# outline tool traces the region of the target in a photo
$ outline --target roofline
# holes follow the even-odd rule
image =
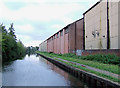
[[[75,21],[76,22],[77,22],[84,19],[82,18]]]
[[[82,14],[84,15],[88,12],[93,8],[99,4],[102,0],[100,0],[90,8],[85,12]]]
[[[61,29],[57,32],[52,35],[45,40],[46,41],[50,39],[51,37],[60,32],[68,26],[70,26],[70,25],[83,19],[83,16],[82,18],[75,21],[69,24]],[[43,42],[44,42],[44,41],[43,40]]]

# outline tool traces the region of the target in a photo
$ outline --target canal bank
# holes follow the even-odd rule
[[[116,82],[111,81],[102,77],[96,75],[85,71],[83,70],[81,70],[72,66],[70,66],[60,61],[53,59],[41,54],[38,54],[41,56],[45,58],[49,61],[53,63],[63,69],[76,77],[81,80],[85,82],[88,82],[86,83],[90,86],[93,86],[94,84],[94,87],[98,87],[98,86],[102,88],[112,88],[110,87],[115,88],[119,88],[120,86],[120,84],[119,84]]]

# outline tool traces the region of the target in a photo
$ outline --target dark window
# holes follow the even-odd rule
[[[67,27],[65,30],[65,34],[66,34],[70,31],[69,30]]]
[[[60,33],[61,36],[63,36],[63,29]]]
[[[57,35],[57,38],[59,38],[59,32]]]
[[[54,39],[56,39],[56,35],[54,35]]]

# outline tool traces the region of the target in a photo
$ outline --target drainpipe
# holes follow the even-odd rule
[[[85,24],[84,20],[85,18],[83,16],[83,50],[85,50]]]
[[[110,49],[110,36],[109,23],[109,1],[107,0],[107,49]]]
[[[75,55],[76,53],[76,21],[75,23]]]

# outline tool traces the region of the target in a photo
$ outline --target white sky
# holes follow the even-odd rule
[[[27,46],[38,46],[41,42],[45,40],[52,35],[67,25],[83,17],[82,14],[87,10],[94,4],[99,0],[0,0],[0,23],[2,23],[6,26],[7,30],[11,23],[14,23],[14,27],[17,37],[17,39],[20,39],[26,47]]]

